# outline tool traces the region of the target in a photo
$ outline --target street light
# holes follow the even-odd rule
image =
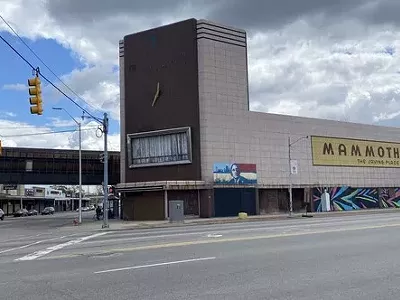
[[[81,123],[77,121],[76,120],[66,109],[59,107],[53,107],[53,110],[62,110],[77,124],[79,133],[79,209],[79,219],[78,221],[80,225],[82,222],[82,155],[81,146],[82,142],[81,137]]]
[[[291,139],[289,135],[288,139],[289,161],[289,216],[291,216],[293,211],[293,204],[292,185],[293,187],[292,180],[292,176],[291,151],[291,147],[295,144],[301,140],[306,139],[308,139],[308,136],[303,136],[299,138],[293,142],[291,142]]]

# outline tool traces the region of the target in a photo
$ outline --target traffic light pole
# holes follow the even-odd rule
[[[81,123],[79,122],[77,122],[79,131],[79,218],[78,216],[79,220],[78,221],[80,225],[82,222],[82,146]]]
[[[103,207],[103,223],[102,228],[109,228],[108,217],[108,210],[109,212],[108,203],[108,146],[108,142],[107,138],[108,134],[108,118],[107,113],[104,113],[103,125],[104,135],[104,179],[103,184],[104,184],[103,188],[104,192]]]

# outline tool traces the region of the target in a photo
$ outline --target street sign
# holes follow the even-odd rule
[[[297,160],[291,160],[290,163],[291,170],[291,174],[295,175],[298,174],[298,164]]]
[[[17,190],[17,184],[4,184],[3,186],[3,190]]]

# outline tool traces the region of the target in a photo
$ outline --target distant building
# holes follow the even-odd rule
[[[70,193],[67,195],[61,190],[50,187],[33,186],[27,187],[24,185],[0,185],[0,206],[7,215],[10,215],[21,208],[32,209],[36,209],[40,213],[45,207],[50,206],[54,207],[56,211],[69,211],[76,210],[79,206],[79,193]],[[85,198],[83,193],[82,198],[82,207],[88,206],[91,201],[89,198]]]

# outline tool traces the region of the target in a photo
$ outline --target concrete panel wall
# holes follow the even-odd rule
[[[213,181],[212,167],[215,162],[257,163],[258,183],[264,187],[289,186],[288,137],[294,140],[309,135],[316,135],[353,138],[394,142],[400,142],[400,129],[323,120],[279,115],[248,111],[248,85],[246,33],[240,30],[229,28],[211,23],[207,25],[212,31],[199,30],[204,26],[205,21],[198,21],[198,49],[201,140],[202,179],[209,183]],[[312,166],[311,140],[303,139],[291,147],[292,159],[298,160],[298,175],[292,175],[294,186],[339,186],[343,185],[377,187],[397,187],[400,174],[400,168],[340,167]]]

